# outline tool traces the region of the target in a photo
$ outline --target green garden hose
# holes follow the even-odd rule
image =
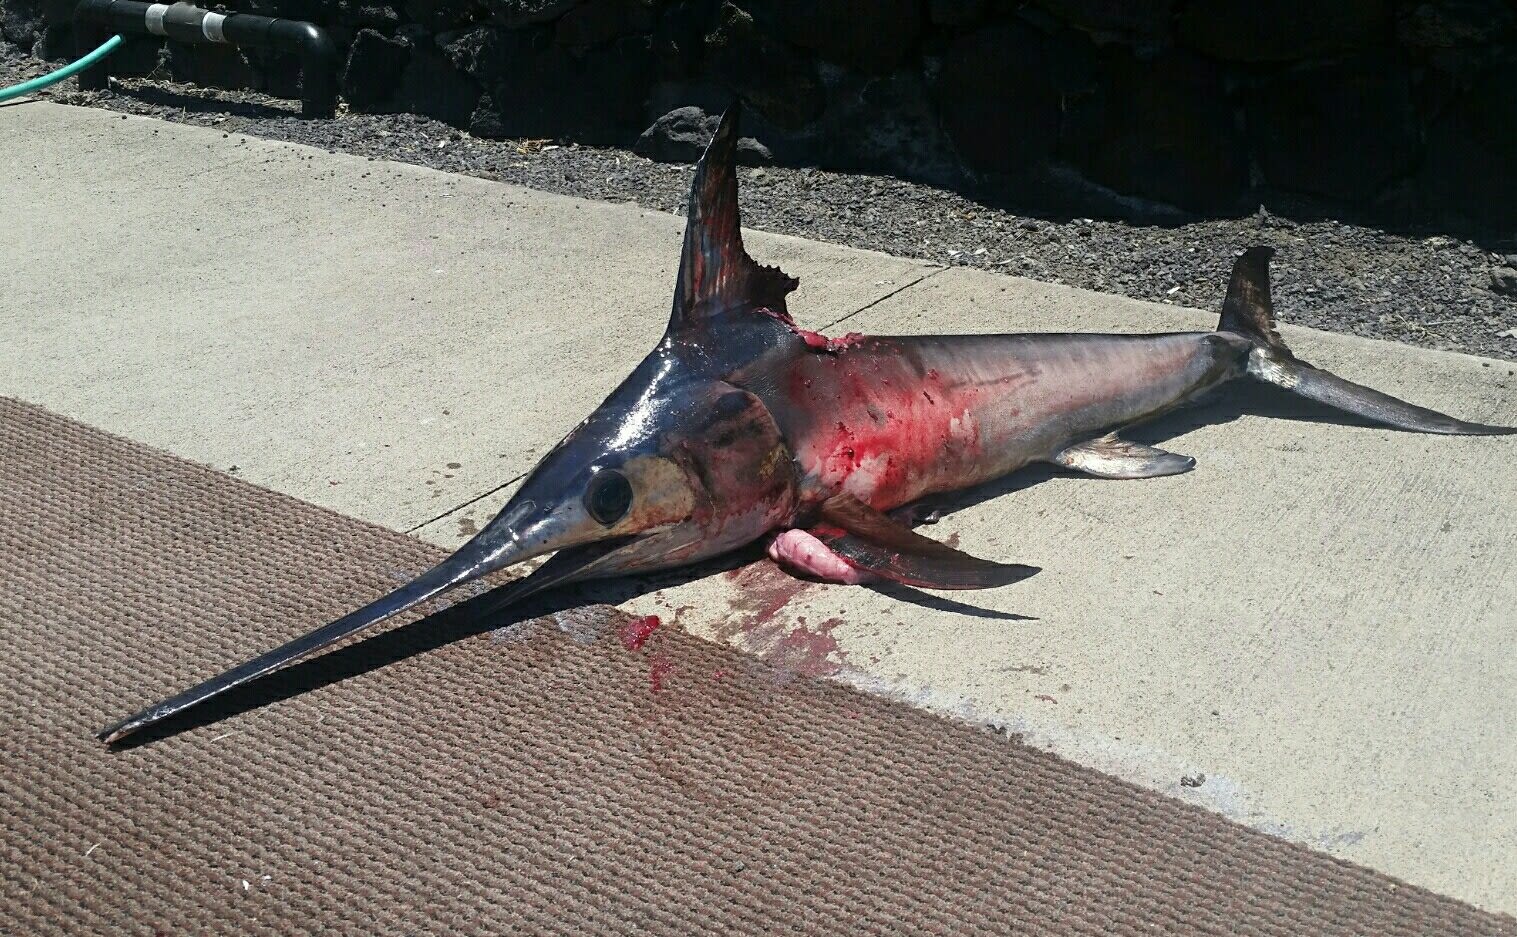
[[[0,89],[0,103],[44,88],[63,80],[94,64],[116,49],[123,41],[122,36],[115,35],[85,56],[74,62],[47,74],[4,89]]]

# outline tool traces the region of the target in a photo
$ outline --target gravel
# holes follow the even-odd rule
[[[775,167],[740,170],[744,222],[751,227],[952,265],[968,266],[1164,303],[1218,309],[1232,258],[1247,245],[1268,244],[1278,248],[1273,270],[1276,307],[1284,322],[1517,361],[1517,296],[1495,291],[1509,288],[1517,240],[1477,241],[1430,232],[1395,233],[1283,208],[1238,218],[1211,218],[1161,226],[1107,220],[1038,217],[980,203],[957,193],[889,177]],[[328,121],[300,121],[297,102],[246,92],[224,92],[152,79],[114,80],[111,92],[79,93],[70,81],[38,95],[58,102],[115,110],[503,181],[553,192],[682,213],[690,179],[690,167],[653,162],[624,149],[562,145],[540,140],[485,140],[417,115],[343,113]],[[0,42],[0,87],[46,72],[48,66]]]

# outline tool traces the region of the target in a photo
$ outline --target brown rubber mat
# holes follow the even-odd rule
[[[932,934],[1517,934],[1517,923],[1267,836],[995,735],[830,684],[798,678],[665,627],[635,650],[619,639],[625,617],[606,606],[493,635],[467,603],[345,647],[236,692],[193,722],[123,751],[107,751],[91,734],[109,721],[341,613],[430,563],[440,551],[20,404],[0,400],[0,726],[0,931],[14,935],[747,933]]]

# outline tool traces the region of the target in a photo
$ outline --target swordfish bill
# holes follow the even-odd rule
[[[734,160],[739,106],[727,110],[696,170],[670,317],[662,339],[610,396],[541,460],[494,519],[450,557],[404,586],[316,630],[117,723],[98,734],[113,742],[485,575],[551,553],[546,563],[493,593],[491,611],[551,586],[681,566],[762,541],[773,561],[800,575],[840,584],[887,580],[935,590],[1006,586],[1039,572],[1035,567],[975,557],[919,533],[900,517],[913,502],[984,483],[1031,463],[1044,462],[1102,478],[1145,479],[1190,471],[1194,459],[1120,438],[1119,432],[1238,379],[1258,380],[1383,425],[1407,431],[1452,434],[1504,434],[1514,429],[1462,421],[1358,385],[1295,358],[1276,332],[1268,279],[1269,248],[1249,248],[1237,261],[1216,331],[1146,335],[1024,334],[829,338],[796,325],[786,304],[798,281],[749,257],[742,241]]]

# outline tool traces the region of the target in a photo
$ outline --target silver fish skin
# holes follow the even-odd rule
[[[1059,334],[860,337],[831,353],[808,353],[779,370],[762,361],[757,368],[786,375],[782,384],[758,380],[751,385],[772,411],[802,471],[803,500],[816,503],[843,491],[885,511],[929,495],[970,487],[1002,476],[1030,463],[1053,460],[1072,444],[1157,416],[1244,374],[1251,343],[1242,336],[1217,331],[1144,335]]]

